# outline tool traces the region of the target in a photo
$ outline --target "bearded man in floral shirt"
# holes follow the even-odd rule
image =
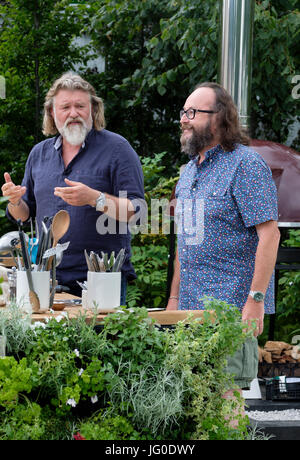
[[[167,310],[197,310],[205,308],[204,297],[211,297],[236,306],[241,312],[242,320],[246,322],[255,320],[257,324],[256,336],[263,332],[264,313],[274,313],[274,270],[280,237],[278,228],[277,193],[270,169],[261,156],[248,147],[250,140],[241,128],[236,107],[230,95],[217,83],[201,83],[187,99],[180,113],[182,151],[189,155],[190,161],[185,167],[176,187],[177,252],[174,267],[174,273]],[[246,387],[250,384],[240,381],[239,385]]]

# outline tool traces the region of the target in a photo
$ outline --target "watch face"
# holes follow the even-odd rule
[[[253,299],[257,302],[263,301],[264,299],[264,294],[260,292],[255,292],[253,296]]]

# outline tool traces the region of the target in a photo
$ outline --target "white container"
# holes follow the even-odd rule
[[[46,311],[49,309],[50,291],[50,271],[31,271],[32,277],[34,290],[39,298],[40,306],[40,311]],[[32,310],[29,298],[29,289],[27,276],[25,271],[17,271],[16,299],[21,308],[27,312],[31,314]]]
[[[82,308],[87,309],[87,290],[85,289],[83,289],[82,292],[81,300],[82,304]]]
[[[108,272],[92,272],[88,271],[87,278],[87,304],[88,308],[94,311],[112,311],[120,306],[121,284],[121,272],[110,273]]]

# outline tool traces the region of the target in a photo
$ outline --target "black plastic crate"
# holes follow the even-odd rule
[[[300,382],[287,382],[278,378],[274,378],[266,382],[266,399],[269,400],[300,400]]]

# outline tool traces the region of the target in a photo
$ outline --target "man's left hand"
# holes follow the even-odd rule
[[[251,321],[255,321],[257,325],[254,335],[256,337],[262,334],[264,326],[264,302],[255,302],[252,298],[248,298],[248,299],[242,311],[242,321],[248,323],[246,324],[251,325]]]
[[[95,190],[80,182],[72,181],[68,179],[64,179],[68,187],[55,187],[54,191],[54,195],[55,195],[61,198],[67,203],[73,206],[80,206],[89,205],[94,206],[95,202],[99,195],[99,191]]]

